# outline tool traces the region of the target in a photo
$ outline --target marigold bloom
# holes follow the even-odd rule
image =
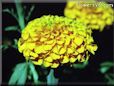
[[[91,30],[87,30],[85,25],[79,21],[73,20],[68,18],[55,16],[50,16],[44,16],[40,18],[35,19],[29,22],[27,26],[23,29],[21,37],[18,42],[18,46],[19,52],[23,53],[26,59],[26,60],[30,60],[36,65],[42,65],[45,67],[57,68],[57,67],[62,65],[66,63],[72,63],[76,62],[76,59],[79,62],[83,62],[87,60],[88,60],[88,55],[89,57],[88,51],[94,54],[94,50],[95,52],[97,50],[97,46],[94,44],[93,43],[94,41],[92,37],[91,36]]]
[[[90,27],[92,29],[98,30],[102,31],[106,25],[111,25],[114,21],[114,16],[113,18],[114,14],[114,11],[111,5],[112,4],[108,4],[105,2],[99,2],[96,0],[79,1],[78,0],[74,1],[76,0],[72,1],[70,1],[68,2],[64,11],[64,14],[65,16],[70,18],[83,20],[83,23],[84,21],[86,25],[87,23],[88,27]]]

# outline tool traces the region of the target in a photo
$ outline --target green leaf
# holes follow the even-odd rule
[[[24,73],[26,72],[26,63],[20,63],[19,65],[18,63],[14,69],[14,71],[10,78],[9,82],[8,83],[9,85],[13,85],[17,83],[20,78],[23,74]]]
[[[9,10],[7,7],[7,9],[3,9],[3,12],[9,13],[11,15],[18,21],[18,19],[16,13],[15,14],[13,9]]]
[[[88,64],[88,61],[85,62],[81,64],[80,63],[78,64],[73,64],[72,67],[75,68],[81,69],[85,68]]]
[[[18,30],[18,27],[16,26],[9,26],[3,29],[6,31],[14,31]]]
[[[108,67],[104,66],[106,67],[101,67],[100,70],[101,73],[105,73],[111,68],[109,67]]]
[[[58,83],[58,78],[57,80],[54,76],[54,71],[55,70],[51,69],[47,77],[47,85],[57,85]]]
[[[29,64],[30,70],[33,76],[34,83],[37,84],[38,84],[38,81],[39,77],[37,72],[34,66],[30,61]]]
[[[110,68],[114,66],[114,63],[109,61],[108,62],[104,62],[100,64],[100,68],[101,66],[100,71],[102,73],[106,73]]]
[[[27,75],[27,64],[24,69],[21,71],[21,75],[18,81],[17,82],[18,85],[24,85],[26,83]]]
[[[18,22],[19,26],[21,30],[24,29],[25,25],[24,14],[24,9],[23,8],[20,0],[15,0],[16,10],[17,10]]]
[[[31,16],[32,13],[35,7],[33,4],[30,9],[26,18],[25,17],[26,21],[28,21]]]
[[[101,64],[100,65],[101,67],[106,66],[110,66],[110,67],[114,66],[114,62],[107,61],[109,62],[104,62]]]

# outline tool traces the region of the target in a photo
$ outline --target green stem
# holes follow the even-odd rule
[[[24,13],[21,2],[20,2],[17,0],[15,0],[16,10],[17,10],[18,20],[19,25],[21,29],[22,30],[25,26]]]

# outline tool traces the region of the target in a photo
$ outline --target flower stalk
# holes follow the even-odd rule
[[[22,6],[23,5],[19,2],[21,1],[15,0],[16,10],[17,10],[18,20],[19,25],[22,31],[22,28],[23,30],[25,26],[24,13]]]

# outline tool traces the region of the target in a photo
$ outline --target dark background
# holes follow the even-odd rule
[[[97,31],[93,31],[93,35],[95,42],[98,46],[98,50],[97,50],[95,55],[93,56],[92,54],[89,60],[89,64],[86,68],[82,69],[74,69],[69,67],[67,70],[69,70],[69,72],[65,72],[63,73],[58,69],[57,68],[56,74],[57,78],[58,76],[60,80],[60,83],[68,83],[72,84],[69,82],[76,83],[104,83],[104,76],[99,72],[100,64],[101,63],[107,61],[112,61],[113,59],[113,25],[109,26],[106,26],[104,30],[104,31],[101,32]],[[17,63],[24,62],[25,60],[22,54],[19,53],[18,50],[15,49],[11,47],[8,48],[8,49],[2,52],[2,81],[3,83],[7,83],[12,73],[12,69],[14,68]],[[24,3],[23,6],[27,6],[27,8],[25,11],[25,16],[28,11],[31,5],[35,5],[35,8],[33,12],[32,13],[32,17],[31,15],[30,20],[40,17],[44,15],[50,15],[48,14],[55,15],[64,16],[64,9],[66,4],[64,3],[29,3]],[[7,13],[3,13],[2,16],[2,38],[3,36],[2,41],[3,41],[7,39],[10,43],[11,45],[14,38],[18,38],[17,39],[19,38],[21,34],[15,31],[11,31],[7,32],[3,30],[5,27],[18,24],[16,20],[9,14]],[[9,9],[14,8],[15,10],[15,4],[13,3],[2,3],[2,9],[9,8]]]

